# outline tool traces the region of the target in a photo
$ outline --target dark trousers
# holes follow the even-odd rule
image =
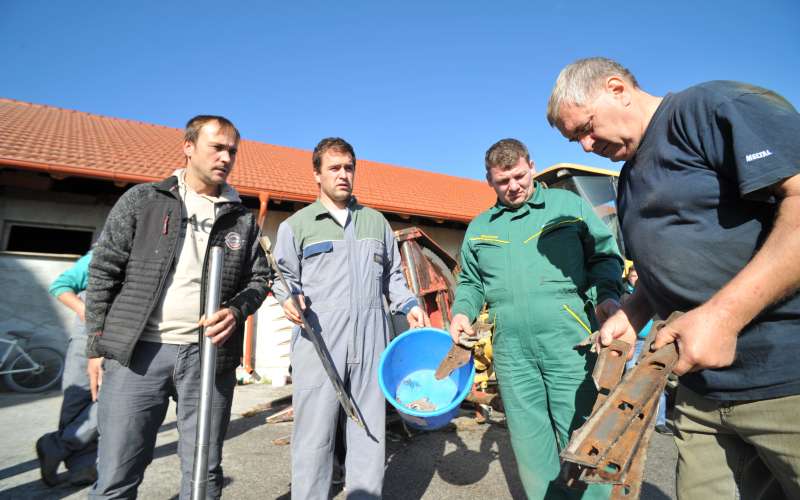
[[[43,446],[43,451],[64,461],[67,468],[71,471],[94,467],[96,459],[97,437],[97,407],[92,401],[86,369],[87,363],[85,352],[87,335],[84,330],[80,329],[70,337],[65,360],[65,365],[62,381],[63,398],[60,411],[58,431],[47,434]]]
[[[178,455],[181,463],[181,480],[180,499],[191,498],[191,484],[195,447],[197,415],[199,404],[201,372],[200,349],[197,344],[178,345],[138,342],[129,367],[124,367],[114,360],[105,361],[103,381],[98,400],[99,417],[98,479],[88,495],[91,499],[135,498],[146,468],[152,460],[157,434],[166,414],[170,397],[177,402]],[[223,442],[229,421],[236,374],[232,371],[216,377],[213,398],[208,466],[209,472],[207,498],[220,499],[223,481],[221,462]]]

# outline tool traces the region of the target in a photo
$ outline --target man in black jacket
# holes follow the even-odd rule
[[[221,463],[222,444],[229,419],[237,365],[241,356],[244,319],[258,309],[267,293],[272,274],[258,245],[258,229],[255,219],[226,180],[235,162],[240,133],[229,120],[218,116],[197,116],[187,123],[183,146],[187,166],[163,181],[138,185],[127,191],[113,207],[94,252],[89,273],[86,314],[90,379],[93,396],[99,401],[99,423],[98,477],[89,498],[133,498],[151,460],[158,430],[164,419],[170,396],[177,402],[178,451],[181,461],[182,480],[180,498],[190,497],[200,383],[200,343],[202,328],[218,347],[217,372],[214,387],[209,458],[209,498],[220,498],[223,478]],[[211,317],[201,318],[207,278],[207,259],[211,246],[223,247],[222,308]]]

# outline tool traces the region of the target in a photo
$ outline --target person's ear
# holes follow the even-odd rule
[[[607,78],[605,88],[606,92],[611,95],[613,99],[619,102],[624,106],[628,106],[631,102],[630,85],[623,79],[617,76],[612,76]]]

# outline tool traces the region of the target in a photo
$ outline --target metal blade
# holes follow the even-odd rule
[[[580,472],[579,482],[596,482],[616,484],[610,498],[637,498],[640,491],[643,466],[660,395],[663,391],[667,378],[678,358],[675,344],[669,344],[655,351],[645,350],[639,359],[639,363],[615,386],[612,375],[618,371],[617,363],[621,362],[628,347],[616,347],[612,346],[603,349],[605,360],[599,364],[601,373],[595,373],[595,379],[601,391],[591,417],[578,429],[574,432],[566,448],[560,454],[565,478],[575,484],[575,470]],[[675,312],[665,322],[659,321],[654,324],[653,330],[657,331],[683,313]],[[652,331],[646,345],[656,335]],[[601,393],[613,387],[608,395]]]
[[[350,395],[346,390],[340,377],[334,366],[333,361],[327,348],[324,343],[323,339],[315,332],[307,322],[305,317],[301,315],[302,321],[302,327],[310,341],[311,341],[327,375],[334,388],[338,400],[347,415],[363,428],[365,426],[358,413]],[[269,264],[275,271],[285,289],[291,293],[291,289],[288,285],[282,272],[275,261],[275,259],[270,250],[271,244],[269,238],[266,236],[259,235],[259,242],[267,257]],[[296,297],[290,293],[289,296],[292,301],[297,311],[301,311],[300,305]]]
[[[471,350],[457,344],[453,344],[446,355],[441,362],[435,373],[435,379],[440,380],[446,377],[454,370],[466,364],[469,360],[471,356]]]

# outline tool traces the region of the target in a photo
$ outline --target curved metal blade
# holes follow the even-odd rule
[[[469,360],[471,356],[471,350],[454,343],[438,367],[435,373],[435,379],[440,380],[446,377],[454,370],[466,364]]]
[[[356,408],[339,375],[335,368],[329,352],[322,339],[311,327],[302,315],[302,327],[308,337],[311,341],[327,375],[334,388],[338,400],[348,417],[352,418],[361,428],[365,427]],[[271,244],[267,236],[259,235],[259,242],[266,255],[270,265],[275,271],[282,284],[287,291],[291,289],[288,285],[282,272],[278,266],[270,250]],[[290,294],[290,300],[292,300],[297,311],[301,311],[301,307],[295,296]]]

